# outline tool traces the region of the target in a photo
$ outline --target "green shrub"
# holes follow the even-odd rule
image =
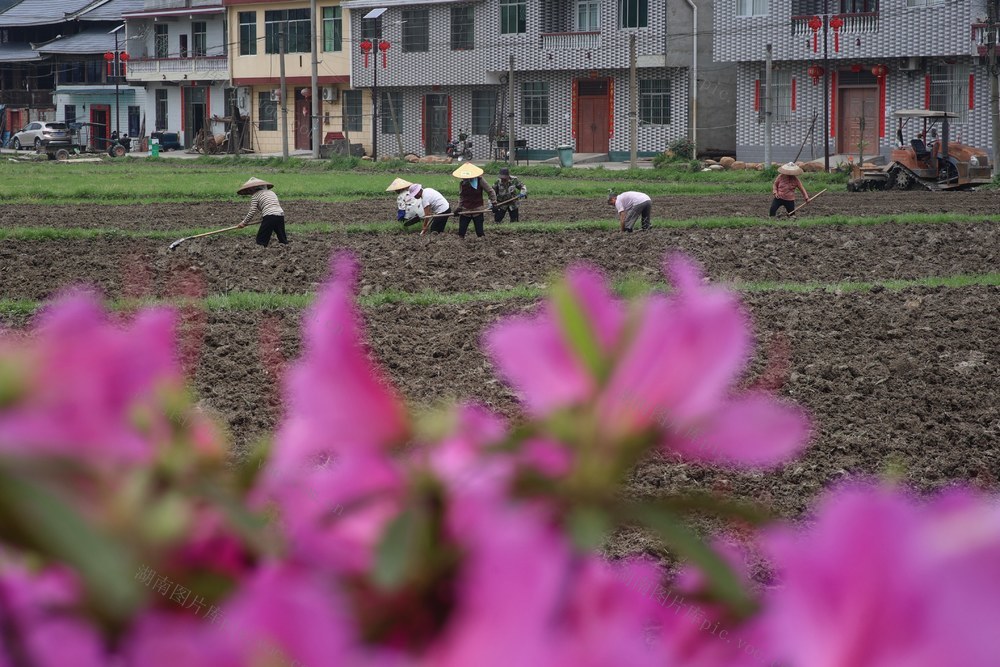
[[[671,142],[668,146],[668,151],[672,153],[678,159],[684,159],[689,160],[695,158],[694,151],[694,145],[688,138],[682,138]]]

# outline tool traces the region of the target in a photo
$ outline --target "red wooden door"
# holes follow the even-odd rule
[[[91,148],[102,151],[107,150],[108,146],[108,139],[110,135],[110,105],[91,105],[90,110],[90,144]]]
[[[298,97],[295,101],[295,124],[294,128],[295,136],[295,149],[300,150],[307,150],[311,149],[311,100]]]
[[[582,153],[608,153],[610,132],[609,121],[609,87],[607,79],[595,79],[587,78],[576,81],[578,112],[577,143],[576,151]]]
[[[878,130],[879,114],[883,112],[878,103],[878,87],[865,88],[842,88],[837,92],[840,102],[838,112],[838,142],[837,151],[842,154],[857,155],[873,155],[879,152]]]

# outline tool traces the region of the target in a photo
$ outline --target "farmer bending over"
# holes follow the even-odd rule
[[[420,184],[412,184],[408,190],[410,202],[409,206],[424,220],[420,235],[424,235],[429,227],[432,232],[439,233],[444,231],[451,209],[450,205],[441,193],[431,188],[425,188]]]
[[[519,212],[518,208],[519,200],[527,198],[527,187],[516,177],[512,177],[508,168],[504,167],[499,170],[499,178],[494,185],[498,200],[505,203],[514,198],[514,201],[500,206],[494,210],[494,221],[498,223],[502,222],[505,216],[509,213],[511,222],[519,222]]]
[[[495,213],[497,202],[496,193],[482,177],[483,170],[474,164],[466,162],[453,172],[453,176],[461,179],[459,187],[459,202],[458,211],[461,212],[459,219],[459,237],[464,239],[470,222],[474,224],[477,237],[484,237],[484,192],[488,197],[492,208]]]
[[[246,226],[258,211],[262,214],[262,220],[256,238],[256,244],[266,247],[269,243],[273,231],[282,245],[288,243],[285,231],[284,213],[274,192],[272,184],[257,178],[250,178],[237,192],[237,194],[252,194],[249,212],[238,226],[242,228]]]
[[[774,218],[780,207],[784,206],[789,216],[794,215],[795,205],[795,190],[801,190],[806,202],[810,200],[809,196],[798,176],[803,173],[802,168],[791,162],[785,164],[778,168],[779,175],[774,181],[772,187],[773,199],[770,209],[769,216]]]
[[[651,198],[644,193],[635,191],[626,191],[617,195],[609,193],[608,204],[615,206],[619,218],[621,231],[632,233],[636,218],[641,215],[641,230],[648,230],[651,226]]]
[[[406,216],[407,201],[408,195],[407,191],[412,184],[401,178],[396,178],[386,189],[387,192],[393,192],[397,194],[397,221],[403,221]]]

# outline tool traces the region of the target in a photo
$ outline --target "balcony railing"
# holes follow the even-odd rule
[[[837,15],[845,22],[840,32],[844,34],[866,34],[877,33],[879,29],[879,12],[870,12],[868,13],[854,13]],[[797,37],[806,36],[811,37],[813,33],[808,24],[812,16],[808,15],[792,16],[792,34]]]
[[[228,71],[228,60],[226,56],[205,56],[207,57],[183,58],[168,58],[164,59],[150,58],[133,58],[128,61],[128,71],[130,76],[139,74],[204,72],[208,71],[217,72]]]
[[[990,32],[988,28],[988,24],[982,23],[974,23],[971,27],[971,37],[972,47],[971,54],[974,56],[988,56],[990,40]],[[997,52],[1000,53],[1000,44],[994,42]]]
[[[577,32],[541,33],[542,46],[544,49],[557,50],[592,49],[600,47],[600,39],[601,33],[598,31],[594,32]]]

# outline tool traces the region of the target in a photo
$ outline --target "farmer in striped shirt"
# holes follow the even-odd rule
[[[256,238],[256,243],[264,247],[268,246],[272,233],[276,235],[281,244],[288,244],[285,229],[284,213],[279,203],[277,196],[273,191],[273,184],[267,182],[257,178],[250,178],[237,192],[237,194],[252,194],[250,209],[242,222],[237,226],[244,228],[259,211],[262,219]]]

